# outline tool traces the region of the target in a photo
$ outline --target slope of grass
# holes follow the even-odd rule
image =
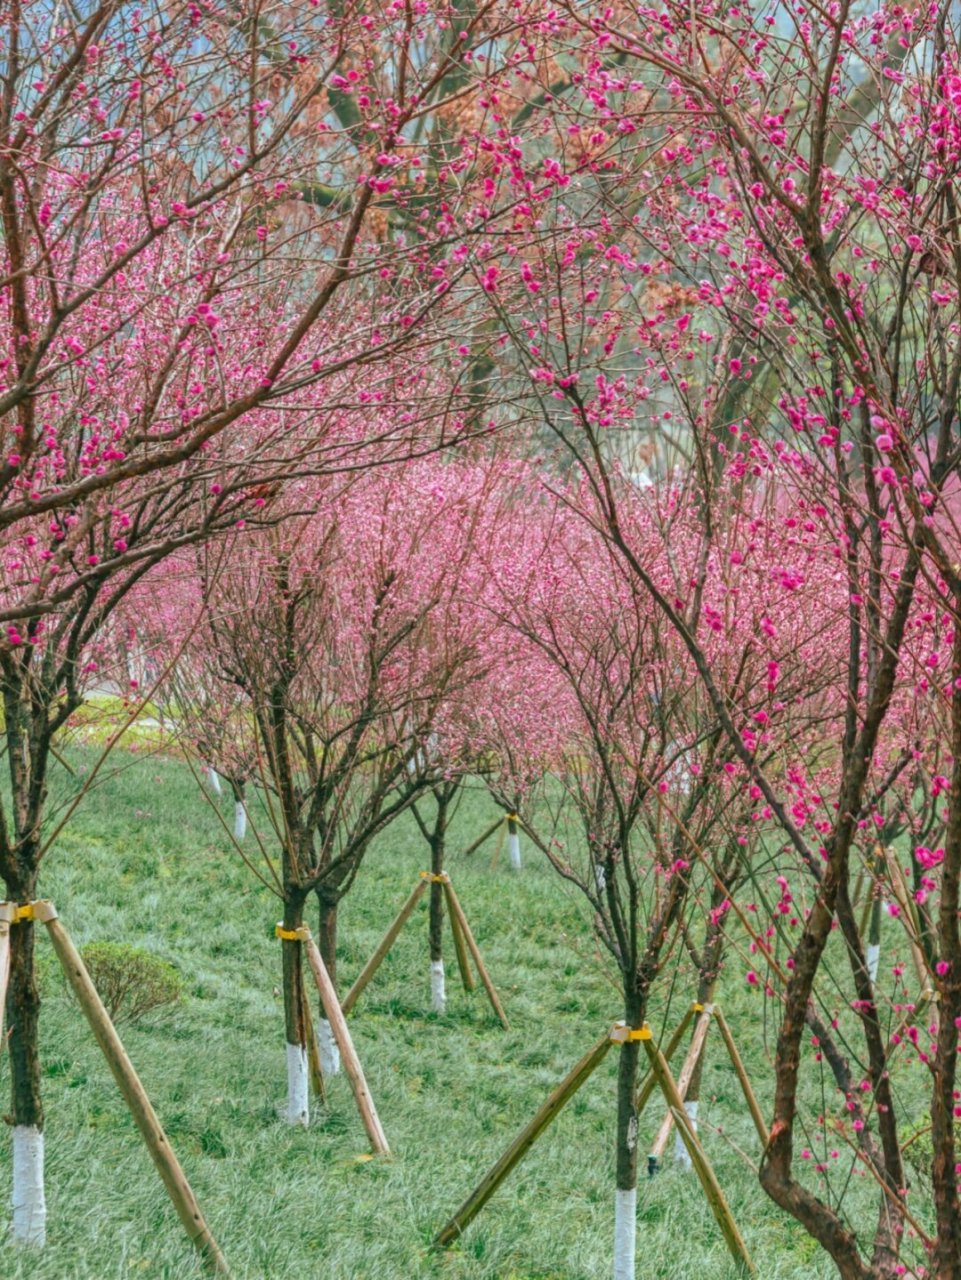
[[[275,901],[242,865],[184,765],[164,758],[119,758],[126,766],[85,801],[49,856],[41,883],[78,943],[112,938],[141,945],[175,964],[186,981],[186,1003],[155,1023],[123,1029],[129,1051],[238,1280],[316,1275],[329,1280],[597,1280],[611,1273],[613,1188],[614,1052],[454,1248],[439,1256],[429,1250],[432,1237],[551,1089],[619,1013],[617,993],[594,946],[584,908],[530,847],[521,875],[491,865],[492,843],[467,862],[451,858],[450,871],[511,1019],[511,1032],[502,1031],[481,990],[463,993],[448,945],[448,1014],[429,1014],[426,906],[420,907],[352,1016],[352,1031],[394,1154],[389,1161],[367,1161],[365,1137],[343,1076],[331,1082],[328,1108],[316,1105],[310,1131],[289,1130],[278,1118],[286,1089]],[[56,968],[49,945],[42,939],[43,1063],[47,1119],[49,1243],[43,1254],[5,1252],[3,1274],[21,1280],[102,1280],[131,1276],[184,1280],[202,1274],[110,1077]],[[742,1231],[766,1280],[809,1280],[834,1273],[801,1232],[768,1203],[740,1152],[757,1159],[757,1142],[732,1069],[717,1044],[710,1050],[702,1106],[709,1150]],[[670,1168],[639,1191],[639,1273],[646,1280],[732,1277],[735,1271],[695,1179]],[[357,973],[425,864],[425,846],[411,820],[391,829],[373,850],[342,912],[338,961],[342,986]],[[756,1020],[761,1005],[734,967],[725,1001],[728,1016],[765,1088],[764,1045]],[[476,792],[458,810],[450,842],[455,851],[492,819],[492,803]],[[661,1000],[651,1022],[676,1020],[690,998],[690,976],[678,972],[669,1011]],[[0,1204],[9,1203],[10,1130],[0,1126]],[[652,1106],[642,1125],[641,1148],[652,1139],[663,1109]],[[8,1089],[9,1063],[0,1055],[0,1097]]]

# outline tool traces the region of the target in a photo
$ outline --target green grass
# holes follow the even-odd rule
[[[430,1015],[425,905],[421,905],[352,1016],[352,1031],[394,1155],[389,1161],[357,1161],[367,1144],[344,1077],[332,1081],[328,1109],[316,1105],[310,1131],[292,1131],[278,1119],[286,1087],[275,901],[243,868],[185,766],[169,759],[117,757],[129,766],[90,795],[49,856],[41,882],[77,943],[113,939],[142,946],[173,963],[185,979],[186,1003],[156,1022],[122,1029],[127,1047],[237,1278],[316,1276],[329,1280],[597,1280],[610,1274],[613,1225],[614,1052],[453,1249],[438,1257],[429,1248],[432,1237],[569,1067],[620,1013],[616,989],[592,942],[584,907],[528,845],[524,873],[491,868],[491,844],[467,862],[451,859],[451,873],[513,1025],[502,1031],[480,990],[465,996],[448,946],[448,1014]],[[41,939],[49,1245],[41,1254],[4,1252],[3,1275],[24,1280],[110,1280],[114,1277],[188,1278],[203,1274],[45,941]],[[797,1226],[772,1207],[733,1144],[756,1160],[757,1140],[719,1041],[711,1049],[701,1107],[708,1125],[721,1125],[731,1143],[707,1130],[708,1150],[763,1280],[810,1280],[835,1273]],[[736,1274],[696,1181],[670,1168],[639,1191],[638,1272],[642,1280],[726,1279]],[[425,847],[411,820],[391,828],[372,852],[342,912],[338,961],[342,986],[357,973],[425,864]],[[767,1097],[756,993],[744,991],[740,965],[734,964],[724,1008]],[[463,847],[493,815],[491,802],[478,793],[461,805],[452,830],[451,849]],[[10,1130],[0,1125],[0,1205],[9,1203]],[[690,1000],[689,976],[681,971],[674,986],[672,1020]],[[642,1153],[663,1113],[652,1105],[642,1124]],[[0,1098],[8,1089],[9,1063],[0,1056]],[[78,783],[62,775],[64,793]],[[651,1022],[667,1016],[659,1003]]]

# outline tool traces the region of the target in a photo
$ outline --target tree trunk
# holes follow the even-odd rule
[[[613,1280],[635,1280],[635,1263],[638,1125],[636,1109],[637,1080],[640,1046],[637,1041],[625,1041],[620,1048],[617,1084],[617,1128],[614,1257]],[[635,989],[625,992],[625,1022],[628,1028],[640,1027],[642,1018],[642,1001]]]
[[[306,1127],[309,1123],[309,1060],[307,1043],[308,1023],[305,1007],[303,976],[303,943],[293,939],[282,939],[283,982],[288,1086],[286,1119],[289,1124]],[[288,899],[285,903],[283,924],[284,930],[295,931],[303,925],[304,896],[288,889]]]
[[[433,1011],[442,1014],[446,1011],[445,970],[443,956],[444,891],[442,882],[432,881],[430,888],[429,915],[429,943],[431,974],[431,1003]],[[437,814],[430,842],[431,852],[431,872],[436,876],[443,872],[446,848],[446,833],[448,801],[441,792],[436,794]]]
[[[702,950],[696,999],[699,1004],[706,1005],[712,1002],[717,982],[723,950],[724,936],[720,921],[715,922],[708,918]],[[685,1096],[685,1110],[696,1133],[700,1094],[706,1052],[706,1040],[705,1047],[697,1058]],[[689,1154],[678,1131],[675,1136],[675,1161],[689,1172],[693,1168]],[[723,897],[717,891],[712,897],[712,907],[718,908]]]
[[[13,1154],[12,1235],[14,1243],[35,1248],[44,1246],[46,1217],[44,1181],[44,1121],[40,1080],[39,1037],[40,998],[36,980],[34,951],[36,927],[33,921],[24,920],[12,926],[10,932],[10,973],[6,1004],[11,1080],[11,1106]],[[7,899],[20,905],[36,897],[36,873],[32,870],[17,883],[6,882]]]
[[[513,870],[518,871],[522,870],[518,823],[515,817],[508,815],[507,822],[508,835],[507,840],[510,865]]]
[[[338,896],[317,889],[319,909],[318,930],[318,947],[332,983],[336,988],[336,961]],[[322,1069],[325,1075],[334,1075],[339,1073],[341,1065],[339,1052],[330,1023],[320,1006],[318,1022],[318,1042]]]
[[[246,786],[244,781],[231,778],[230,783],[234,800],[234,837],[238,842],[243,841],[246,835],[248,822],[246,804]]]

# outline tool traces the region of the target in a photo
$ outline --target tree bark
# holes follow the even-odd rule
[[[431,978],[431,1005],[434,1012],[442,1014],[446,1012],[446,987],[443,955],[444,887],[440,881],[434,879],[430,885],[429,916],[429,947]],[[431,872],[435,877],[443,873],[446,849],[446,834],[449,800],[445,787],[435,790],[437,809],[434,826],[430,836],[431,862]]]
[[[636,1041],[626,1041],[620,1045],[617,1084],[616,1178],[615,1213],[614,1280],[635,1280],[635,1265],[637,1161],[638,1123],[636,1107],[637,1081],[640,1044]],[[643,1018],[642,1000],[637,990],[629,988],[625,993],[625,1023],[628,1028],[640,1027]]]
[[[318,907],[318,947],[332,984],[336,988],[337,912],[339,899],[336,894],[326,891],[322,887],[317,889]],[[341,1067],[341,1057],[332,1028],[321,1002],[319,1010],[318,1037],[322,1068],[326,1075],[338,1074]]]
[[[287,1122],[293,1125],[307,1126],[309,1122],[309,1058],[307,1041],[308,1021],[305,1006],[303,971],[303,942],[284,938],[282,942],[283,990],[288,1081]],[[285,931],[295,931],[303,925],[304,895],[288,887],[284,908],[283,927]]]
[[[15,1125],[33,1125],[42,1129],[44,1120],[40,1084],[40,1066],[38,1041],[40,1000],[35,971],[35,926],[33,921],[25,920],[12,926],[10,936],[10,976],[7,996],[6,1019],[9,1030],[9,1051],[11,1067],[11,1096],[12,1118]],[[9,901],[19,904],[33,900],[36,894],[36,873],[31,873],[17,885],[6,884]]]
[[[698,1004],[705,1005],[712,1002],[719,974],[723,951],[724,935],[720,920],[716,923],[709,919],[705,928],[705,935],[701,953],[701,961],[696,999]],[[686,1102],[695,1102],[699,1100],[705,1057],[703,1051],[699,1056],[692,1073],[686,1096]],[[712,901],[712,905],[718,907],[721,903]]]
[[[709,918],[705,928],[705,935],[701,951],[696,1002],[704,1007],[712,1002],[717,982],[723,950],[724,937],[721,922]],[[700,1092],[706,1055],[706,1041],[696,1060],[685,1095],[685,1106],[692,1128],[697,1132]],[[688,1171],[693,1167],[689,1154],[678,1129],[675,1136],[675,1161]],[[712,897],[712,906],[719,907],[723,897],[716,889]],[[698,1026],[695,1020],[694,1029]]]
[[[429,919],[429,938],[430,958],[432,962],[442,961],[443,957],[442,947],[444,914],[444,896],[443,885],[437,881],[432,881],[430,888]],[[442,794],[436,792],[437,814],[430,842],[431,854],[431,873],[439,876],[444,870],[448,802]]]
[[[336,986],[337,911],[339,898],[320,889],[317,892],[319,908],[318,929],[318,946],[332,983]]]
[[[13,1126],[13,1213],[12,1234],[14,1242],[31,1247],[42,1247],[45,1242],[46,1211],[44,1185],[43,1110],[41,1088],[39,1045],[40,999],[35,970],[35,946],[36,926],[32,920],[22,920],[10,928],[10,969],[6,1003],[6,1019],[11,1078],[11,1118]],[[14,904],[24,904],[35,899],[37,879],[34,866],[15,881],[5,881],[7,897]],[[31,864],[36,859],[21,852],[21,862]]]

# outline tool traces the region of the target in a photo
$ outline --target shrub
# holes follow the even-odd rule
[[[178,1003],[182,998],[184,983],[178,972],[171,964],[148,952],[125,943],[109,942],[93,942],[81,948],[81,957],[113,1022],[127,1021],[133,1022],[158,1009]]]

